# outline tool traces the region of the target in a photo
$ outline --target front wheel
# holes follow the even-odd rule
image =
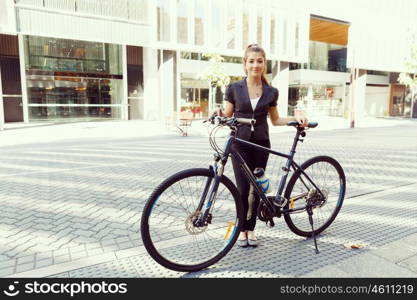
[[[346,187],[346,181],[344,171],[338,162],[333,158],[326,156],[320,156],[309,159],[300,166],[322,193],[317,192],[317,190],[307,178],[300,170],[296,171],[291,178],[285,192],[285,198],[290,200],[286,204],[285,209],[292,209],[295,211],[284,214],[285,221],[292,232],[298,235],[306,237],[311,237],[313,233],[306,208],[309,203],[312,208],[313,216],[314,232],[316,235],[320,233],[324,230],[333,222],[340,210],[344,199]]]
[[[242,223],[243,208],[239,200],[239,194],[234,184],[225,176],[221,177],[217,191],[212,191],[215,180],[212,169],[188,169],[173,175],[160,184],[153,192],[146,203],[141,220],[141,233],[144,246],[153,259],[163,266],[176,271],[189,272],[201,270],[217,262],[232,248],[238,236]],[[210,212],[205,220],[204,224],[198,223],[199,219],[205,212]],[[212,207],[206,203],[210,196],[214,196]]]

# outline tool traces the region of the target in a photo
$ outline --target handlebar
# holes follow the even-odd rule
[[[255,119],[244,118],[226,117],[213,116],[203,122],[209,122],[212,124],[216,124],[225,126],[234,127],[238,126],[240,124],[253,125],[257,122],[256,121]],[[310,128],[314,128],[318,126],[318,122],[308,122],[307,126],[306,127],[302,127],[298,126],[301,125],[296,121],[291,121],[287,123],[287,126],[293,126],[300,129]]]
[[[211,124],[226,125],[224,126],[234,127],[240,124],[253,125],[257,122],[256,121],[255,119],[244,118],[226,117],[213,116],[203,122],[210,122]]]

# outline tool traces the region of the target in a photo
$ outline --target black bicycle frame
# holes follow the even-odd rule
[[[294,160],[297,145],[299,141],[304,141],[300,139],[300,135],[302,135],[302,130],[297,129],[297,132],[295,137],[289,154],[285,154],[241,139],[231,135],[228,139],[225,146],[223,155],[221,159],[223,166],[226,164],[228,158],[231,153],[231,149],[233,143],[243,144],[262,151],[265,152],[282,157],[287,158],[286,166],[282,168],[285,173],[281,177],[275,197],[277,199],[282,196],[287,180],[287,178],[291,168],[295,171],[299,170],[318,192],[324,197],[323,193],[304,171]],[[255,177],[240,154],[238,153],[232,153],[232,154],[237,161],[242,170],[260,198],[270,207],[275,207],[274,203],[265,195],[257,184]],[[290,209],[282,210],[283,213],[288,213],[304,209],[303,207],[298,209]],[[304,185],[306,183],[301,179]]]
[[[231,152],[232,144],[235,143],[246,145],[265,152],[282,157],[287,158],[286,166],[283,169],[285,173],[281,178],[278,187],[275,199],[282,197],[287,180],[287,178],[291,168],[295,171],[299,170],[319,193],[324,197],[322,192],[304,171],[294,160],[297,145],[300,140],[303,131],[298,129],[291,148],[290,154],[285,154],[235,137],[232,133],[229,137],[225,144],[224,150],[222,155],[216,157],[216,162],[221,161],[220,171],[218,165],[210,166],[210,170],[213,172],[213,177],[208,178],[198,206],[197,211],[204,211],[195,222],[195,226],[203,226],[207,219],[213,206],[213,204],[222,175],[229,156],[231,153],[237,161],[239,165],[249,181],[253,186],[256,193],[266,204],[270,208],[275,211],[277,206],[273,203],[271,199],[267,197],[257,184],[256,179],[244,160],[238,152],[233,153]],[[305,209],[303,208],[296,209],[281,209],[280,213],[289,213]],[[206,203],[205,199],[209,194],[209,199]],[[304,185],[306,185],[304,181],[301,179]],[[213,178],[214,176],[214,181],[212,185]],[[205,205],[203,210],[204,203]]]

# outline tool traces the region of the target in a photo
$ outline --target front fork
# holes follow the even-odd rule
[[[199,204],[197,208],[198,218],[193,222],[194,226],[199,227],[207,226],[211,221],[211,214],[216,197],[218,188],[224,171],[225,162],[222,161],[220,156],[216,153],[214,156],[214,161],[213,165],[209,166],[210,171],[213,175],[212,177],[208,177],[203,193],[201,196]],[[207,196],[210,198],[206,201]]]

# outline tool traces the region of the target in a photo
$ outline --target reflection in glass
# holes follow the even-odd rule
[[[347,48],[344,46],[313,41],[310,41],[309,46],[309,69],[330,71],[343,72],[347,72],[346,64],[347,52]]]
[[[263,39],[263,8],[259,7],[258,6],[257,15],[257,43],[261,45],[262,45]]]
[[[324,84],[317,84],[311,85],[304,84],[300,85],[296,85],[290,86],[289,91],[288,111],[288,115],[294,116],[295,106],[300,105],[307,111],[307,115],[312,116],[344,116],[344,100],[345,98],[344,93],[345,89],[343,84],[338,85]]]
[[[181,87],[180,112],[192,112],[195,119],[199,119],[208,117],[208,102],[209,92],[208,85],[207,81],[197,79],[197,76],[193,74],[181,74]]]
[[[204,45],[205,35],[204,36],[205,26],[205,0],[195,0],[195,36],[194,41],[195,45]]]
[[[170,33],[170,1],[168,0],[158,0],[157,3],[157,8],[158,36],[158,40],[161,41],[169,42],[171,40]]]
[[[54,71],[83,72],[94,73],[101,73],[122,74],[121,61],[121,50],[120,46],[113,44],[73,40],[48,38],[44,37],[30,36],[26,36],[27,51],[26,68],[31,69]]]
[[[178,43],[188,43],[188,14],[190,2],[187,0],[178,0],[177,9],[177,39]]]
[[[95,118],[105,118],[120,119],[120,113],[122,86],[122,80],[116,79],[95,79],[75,77],[46,76],[28,75],[28,98],[30,115],[30,119]]]
[[[245,49],[249,44],[249,11],[247,2],[243,2],[243,11],[242,20],[243,24],[242,25],[243,29],[242,36],[242,48]]]
[[[339,45],[320,42],[310,41],[309,44],[309,62],[301,64],[299,63],[290,63],[290,70],[301,69],[308,69],[325,71],[344,72],[348,72],[348,69],[346,65],[347,53],[347,47]],[[380,75],[386,75],[385,73]]]
[[[25,36],[25,48],[29,118],[39,120],[58,120],[108,118],[121,119],[122,94],[122,78],[121,45],[74,40],[49,38],[33,36]]]
[[[223,39],[224,28],[223,27],[223,19],[224,1],[222,0],[214,0],[211,2],[212,16],[212,22],[210,27],[211,35],[211,42],[213,47],[219,47],[222,45]]]
[[[276,17],[275,15],[271,15],[270,26],[270,50],[272,54],[275,54],[276,52],[276,38],[275,40],[276,32]]]
[[[228,0],[227,3],[227,35],[226,40],[228,49],[234,49],[236,46],[236,41],[235,43],[236,37],[236,12],[235,5],[232,0]]]

